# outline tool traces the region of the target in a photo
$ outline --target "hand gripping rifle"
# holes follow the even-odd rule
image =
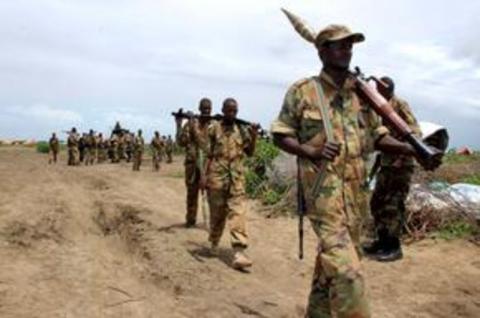
[[[400,135],[402,139],[409,143],[416,151],[416,157],[420,164],[427,170],[434,170],[440,165],[443,152],[430,148],[419,138],[414,135],[412,130],[405,122],[393,109],[387,100],[373,87],[367,83],[371,80],[375,81],[377,85],[385,85],[382,81],[372,76],[366,79],[357,66],[352,74],[355,80],[356,90],[359,96],[388,124]]]

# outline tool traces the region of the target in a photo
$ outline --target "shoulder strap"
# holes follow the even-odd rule
[[[320,81],[315,80],[315,87],[318,103],[317,107],[318,106],[320,110],[325,129],[326,138],[328,142],[334,142],[334,136],[329,114],[328,105],[325,101],[325,98],[323,89],[321,85]]]

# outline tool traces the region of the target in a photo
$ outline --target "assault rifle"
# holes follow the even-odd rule
[[[356,90],[358,94],[383,120],[385,122],[400,135],[401,139],[406,141],[417,151],[415,156],[421,165],[427,170],[435,170],[441,163],[441,159],[443,156],[443,152],[429,147],[419,138],[414,135],[412,130],[408,125],[393,109],[387,100],[373,87],[369,85],[369,81],[372,80],[378,85],[382,85],[386,89],[386,85],[380,80],[372,76],[365,78],[365,77],[357,66],[354,72],[351,73],[355,80]]]
[[[176,118],[188,119],[188,120],[196,118],[197,119],[213,120],[218,121],[224,119],[224,116],[220,114],[210,115],[207,116],[199,114],[194,114],[194,113],[190,111],[184,112],[182,108],[180,108],[178,112],[173,112],[170,114]],[[235,123],[239,125],[248,126],[252,126],[255,124],[253,123],[242,119],[236,118],[234,119]],[[265,134],[264,130],[262,129],[260,125],[258,125],[258,129],[260,134]]]

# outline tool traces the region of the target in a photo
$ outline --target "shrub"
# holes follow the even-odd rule
[[[49,146],[48,142],[44,141],[38,141],[36,145],[36,151],[40,153],[48,153],[49,151]]]

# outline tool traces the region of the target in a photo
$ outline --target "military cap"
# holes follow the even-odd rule
[[[356,33],[352,32],[349,28],[343,25],[331,24],[319,32],[316,37],[315,42],[316,46],[319,47],[323,46],[325,43],[338,41],[346,39],[351,39],[353,44],[354,43],[362,42],[366,39],[362,33]]]

